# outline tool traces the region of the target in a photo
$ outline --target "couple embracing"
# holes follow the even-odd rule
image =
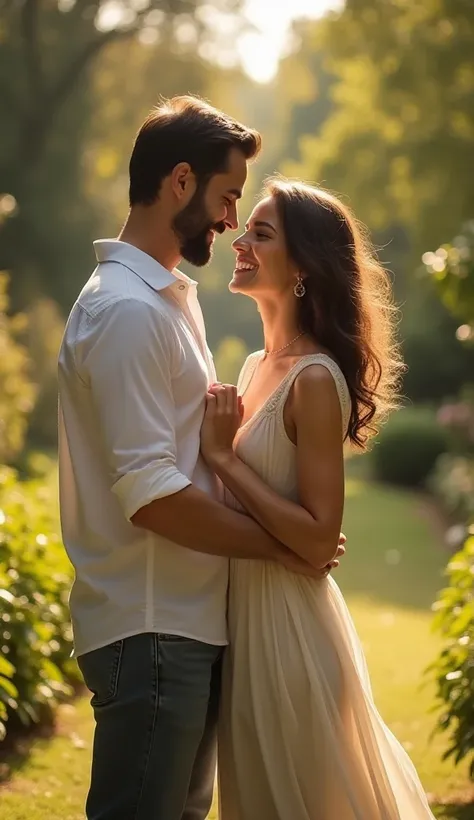
[[[91,783],[86,808],[88,820],[205,820],[210,809],[218,754],[220,820],[428,820],[432,815],[414,767],[375,709],[363,653],[349,613],[332,573],[344,551],[341,529],[344,500],[344,442],[363,447],[395,402],[400,362],[395,345],[389,282],[353,215],[335,197],[315,187],[278,178],[269,182],[233,246],[237,258],[229,289],[255,299],[262,318],[265,349],[249,355],[236,386],[218,384],[194,282],[177,269],[183,258],[200,268],[210,261],[215,234],[238,229],[237,209],[251,161],[260,152],[260,135],[195,97],[178,97],[163,103],[149,115],[137,135],[130,162],[130,212],[118,239],[96,241],[97,266],[69,315],[59,358],[60,499],[64,543],[76,573],[70,601],[77,660],[92,696],[95,722]]]

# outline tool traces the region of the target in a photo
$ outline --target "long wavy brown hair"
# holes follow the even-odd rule
[[[378,260],[365,228],[359,224],[350,209],[329,192],[300,182],[276,177],[266,181],[264,195],[274,198],[283,227],[288,252],[303,277],[306,293],[298,302],[300,329],[329,351],[342,369],[351,395],[352,409],[347,436],[353,444],[363,449],[387,415],[398,403],[400,378],[403,366],[396,337],[397,315],[388,274]]]

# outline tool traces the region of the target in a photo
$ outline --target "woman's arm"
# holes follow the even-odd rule
[[[282,497],[268,486],[245,464],[237,457],[229,445],[234,435],[229,432],[225,443],[225,423],[229,424],[230,410],[226,408],[225,390],[209,401],[207,425],[213,424],[216,440],[222,445],[208,447],[205,440],[203,450],[207,462],[251,516],[283,544],[317,568],[325,567],[337,554],[344,499],[344,474],[341,407],[333,377],[322,365],[314,365],[305,369],[296,379],[292,395],[291,414],[297,434],[297,470],[300,505]]]

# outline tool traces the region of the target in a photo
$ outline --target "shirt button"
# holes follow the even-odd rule
[[[181,290],[185,290],[185,285],[183,284],[181,284],[177,287]]]

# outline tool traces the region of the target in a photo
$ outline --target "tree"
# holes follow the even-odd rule
[[[29,418],[28,433],[25,447],[34,449],[43,448],[48,449],[57,447],[57,405],[58,399],[57,376],[57,360],[65,323],[54,300],[43,298],[34,303],[26,312],[27,324],[23,338],[31,363],[32,376],[37,393],[35,405]]]
[[[278,73],[275,81],[276,91],[275,106],[278,118],[278,130],[282,135],[279,142],[279,151],[276,157],[278,166],[293,160],[298,160],[300,153],[300,137],[305,134],[318,134],[334,109],[334,104],[331,96],[335,78],[326,68],[324,54],[320,49],[316,41],[317,26],[305,20],[293,23],[293,33],[294,47],[290,54],[280,61]]]
[[[90,241],[101,221],[100,202],[94,202],[90,189],[88,142],[92,134],[97,135],[102,114],[97,67],[111,49],[120,54],[122,73],[129,71],[128,88],[134,82],[133,93],[124,98],[120,88],[114,86],[115,106],[128,108],[127,133],[130,142],[137,124],[130,115],[140,107],[140,100],[148,100],[150,106],[170,84],[177,65],[187,61],[188,70],[193,51],[192,69],[182,81],[178,91],[187,91],[190,84],[203,93],[197,51],[211,36],[204,0],[122,0],[116,3],[94,0],[26,0],[22,3],[4,2],[0,6],[0,29],[2,36],[0,55],[0,118],[2,122],[2,145],[0,149],[0,194],[6,193],[16,201],[16,214],[0,228],[2,234],[0,266],[12,271],[11,297],[14,309],[27,304],[42,293],[53,296],[67,309],[77,289],[77,275],[93,262]],[[163,53],[163,61],[151,87],[140,71],[152,64],[154,56]],[[221,0],[218,7],[233,15],[238,10],[238,0]],[[116,134],[108,134],[108,140],[112,145]],[[135,73],[132,55],[139,70]]]
[[[347,0],[344,10],[313,25],[314,49],[323,55],[323,66],[335,79],[332,89],[334,109],[318,134],[310,133],[300,139],[301,159],[285,169],[319,181],[349,197],[358,215],[382,238],[398,232],[402,241],[409,238],[411,261],[417,262],[425,248],[449,237],[474,211],[474,190],[468,172],[474,160],[474,19],[471,0],[426,0],[422,3],[397,0],[375,3],[370,0]],[[385,252],[401,264],[406,248],[398,255],[393,245]]]
[[[0,464],[12,461],[21,451],[26,432],[27,418],[34,405],[35,389],[31,381],[30,364],[27,351],[20,341],[20,337],[25,328],[25,317],[20,315],[12,317],[8,315],[7,280],[6,274],[0,274]]]
[[[2,4],[2,26],[5,32],[1,67],[17,68],[13,84],[8,82],[6,72],[2,71],[0,86],[14,123],[14,148],[12,166],[15,170],[15,185],[21,190],[26,178],[40,161],[59,114],[80,80],[87,73],[95,59],[106,47],[115,42],[130,40],[141,33],[151,38],[159,28],[163,39],[172,38],[176,30],[176,20],[201,29],[204,24],[198,15],[200,0],[145,0],[141,3],[124,1],[113,5],[102,0],[25,0],[21,4],[9,2]],[[236,8],[236,2],[230,0],[229,8]]]

